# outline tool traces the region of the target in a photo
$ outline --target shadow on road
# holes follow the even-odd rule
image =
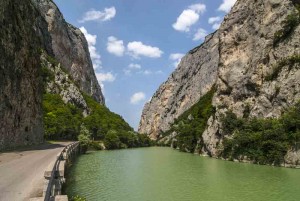
[[[71,142],[67,141],[69,142],[46,142],[42,144],[36,145],[31,145],[23,147],[19,147],[13,150],[8,150],[0,152],[0,155],[4,153],[16,153],[26,151],[44,150],[59,148],[62,147],[64,147],[71,143]]]

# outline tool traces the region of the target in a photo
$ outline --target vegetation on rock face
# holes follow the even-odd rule
[[[282,29],[276,32],[275,31],[273,45],[276,46],[276,45],[284,40],[290,36],[298,25],[300,24],[300,8],[299,4],[296,4],[297,12],[291,14],[287,16],[285,20],[283,21],[283,25]]]
[[[45,134],[45,138],[51,140],[79,140],[80,142],[82,152],[86,152],[89,146],[97,150],[104,148],[113,149],[147,146],[151,145],[150,139],[145,135],[141,135],[137,133],[133,132],[133,130],[121,116],[114,113],[104,106],[95,101],[92,97],[84,94],[83,95],[89,109],[89,113],[85,118],[83,115],[83,110],[72,104],[64,103],[64,102],[59,94],[54,94],[46,93],[43,97],[44,120]],[[51,80],[53,80],[52,76],[54,76],[46,66],[43,72],[44,82]],[[56,65],[55,60],[50,62]],[[98,141],[96,143],[92,140]],[[102,141],[104,146],[102,146]]]
[[[284,162],[284,157],[289,149],[293,148],[297,149],[300,142],[300,102],[298,102],[295,107],[291,107],[287,112],[278,119],[274,118],[265,119],[253,118],[247,119],[239,118],[229,110],[222,119],[223,130],[229,137],[224,139],[221,156],[225,158],[242,160],[245,159],[253,161],[260,164],[270,164],[279,165]]]
[[[176,138],[177,140],[176,146],[182,151],[189,152],[193,152],[197,145],[197,141],[202,138],[202,135],[206,127],[209,117],[215,113],[215,109],[212,105],[212,100],[215,90],[214,86],[209,92],[202,97],[200,99],[197,103],[175,120],[175,122],[171,125],[171,129],[162,135],[165,136],[170,134],[175,131],[177,134]]]
[[[288,70],[291,70],[296,64],[300,64],[300,55],[293,55],[293,56],[286,58],[282,59],[279,63],[274,66],[272,72],[265,77],[266,81],[271,81],[276,79],[282,70],[285,66],[288,66]]]
[[[43,99],[44,121],[45,134],[45,138],[51,140],[61,139],[68,140],[77,139],[78,134],[79,135],[81,123],[83,118],[82,115],[82,111],[73,105],[69,104],[65,104],[59,94],[44,94]]]
[[[103,140],[105,136],[108,132],[109,130],[124,131],[131,131],[133,130],[128,124],[121,116],[111,112],[108,108],[96,102],[94,99],[87,95],[84,95],[85,100],[87,104],[90,109],[90,114],[85,118],[83,120],[84,125],[91,131],[92,137],[94,139]]]

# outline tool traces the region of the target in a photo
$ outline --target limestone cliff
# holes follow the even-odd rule
[[[216,89],[212,102],[216,110],[215,114],[209,118],[206,128],[199,143],[203,144],[200,153],[218,157],[218,148],[225,136],[220,125],[220,116],[231,109],[238,117],[242,117],[245,111],[249,112],[249,117],[279,117],[285,109],[295,104],[300,98],[300,74],[299,61],[293,58],[299,58],[300,50],[300,41],[299,10],[295,7],[300,2],[295,0],[268,0],[246,1],[238,0],[232,10],[225,18],[219,30],[206,38],[205,42],[198,48],[194,49],[185,56],[175,71],[164,84],[162,84],[149,103],[145,105],[140,123],[139,132],[149,134],[154,140],[160,135],[160,131],[168,131],[170,123],[193,105],[214,85]],[[296,158],[297,150],[295,150],[287,155]],[[295,163],[290,160],[286,163]]]
[[[75,105],[83,109],[84,115],[88,113],[88,109],[83,99],[81,92],[91,96],[100,104],[104,104],[104,98],[94,72],[88,49],[88,45],[84,36],[80,30],[67,23],[58,9],[52,0],[24,0],[20,1],[12,0],[2,0],[0,3],[0,24],[2,25],[0,31],[0,50],[1,54],[0,59],[0,150],[13,148],[18,146],[42,143],[44,135],[42,103],[42,96],[45,84],[43,81],[43,66],[52,58],[60,63],[56,65],[53,70],[55,73],[55,81],[48,83],[47,90],[52,92],[56,92],[60,94],[64,101]]]
[[[82,32],[77,28],[66,22],[62,14],[52,0],[32,0],[36,5],[42,16],[46,21],[48,25],[48,31],[51,37],[51,45],[55,59],[64,66],[64,67],[72,77],[81,90],[87,94],[91,95],[98,103],[104,104],[104,98],[102,94],[101,89],[95,75],[91,59],[89,54],[87,42]]]
[[[42,99],[42,83],[40,77],[40,71],[39,49],[44,45],[50,44],[50,36],[45,33],[42,37],[38,37],[43,29],[47,29],[47,23],[41,18],[37,9],[27,0],[23,1],[7,0],[0,1],[0,22],[1,26],[0,33],[0,50],[1,54],[0,59],[0,150],[20,145],[36,144],[43,141],[42,109],[41,105]]]
[[[217,78],[219,59],[219,51],[218,47],[219,41],[219,31],[206,37],[205,41],[202,45],[191,50],[182,60],[177,68],[165,83],[161,85],[157,92],[155,93],[150,102],[145,105],[141,119],[139,130],[140,133],[149,134],[152,139],[156,139],[161,131],[165,131],[169,129],[169,124],[173,122],[175,118],[176,118],[198,101],[200,97],[207,93],[216,82]]]

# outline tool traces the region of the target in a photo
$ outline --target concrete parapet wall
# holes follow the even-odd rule
[[[45,171],[44,176],[44,180],[43,197],[37,198],[31,198],[30,201],[37,201],[41,200],[46,201],[68,201],[68,199],[67,195],[61,195],[62,191],[62,187],[66,180],[65,178],[65,174],[66,168],[68,163],[72,162],[78,154],[79,154],[80,150],[79,142],[73,142],[64,148],[60,154],[58,154],[56,160],[51,163]]]

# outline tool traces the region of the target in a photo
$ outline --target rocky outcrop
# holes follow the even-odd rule
[[[246,1],[238,0],[232,10],[225,18],[219,30],[211,36],[209,36],[203,44],[185,56],[179,66],[166,82],[162,84],[149,103],[145,105],[141,119],[139,131],[148,134],[154,139],[160,134],[160,130],[165,131],[169,128],[168,124],[189,108],[214,85],[216,89],[212,103],[216,108],[216,113],[207,121],[207,127],[202,136],[204,145],[200,153],[218,157],[218,148],[225,136],[221,127],[220,116],[230,109],[241,118],[246,110],[250,117],[279,117],[285,109],[295,104],[300,98],[300,62],[288,62],[295,56],[300,54],[300,25],[290,21],[296,19],[299,12],[294,5],[299,1],[285,0],[268,0]],[[286,163],[291,164],[299,155],[297,149],[288,153]],[[273,74],[272,80],[269,77]]]
[[[41,65],[43,69],[47,74],[47,78],[44,82],[45,93],[55,94],[59,94],[65,104],[69,103],[77,107],[78,108],[82,109],[83,113],[83,116],[86,117],[89,113],[89,109],[87,104],[78,85],[76,85],[73,79],[66,71],[67,70],[63,68],[60,63],[59,63],[44,52],[43,52],[41,56]]]
[[[276,32],[282,30],[284,22],[289,14],[298,12],[290,0],[280,1],[269,0],[265,1],[248,2],[238,1],[230,13],[225,19],[220,29],[220,58],[218,78],[216,83],[217,91],[213,100],[213,105],[217,108],[224,108],[216,110],[216,118],[208,120],[208,127],[203,136],[206,147],[201,151],[212,156],[217,156],[217,144],[221,142],[223,138],[220,126],[220,115],[227,110],[231,110],[240,117],[242,117],[247,107],[250,117],[279,117],[285,109],[295,104],[300,98],[300,76],[299,63],[291,67],[285,64],[278,76],[273,80],[268,80],[267,76],[272,73],[280,61],[285,60],[294,55],[299,55],[300,51],[300,26],[297,26],[295,30],[285,40],[274,46],[274,37]]]
[[[0,53],[1,51],[0,60],[0,150],[11,148],[16,146],[34,144],[39,143],[43,141],[42,104],[42,83],[40,73],[40,48],[43,48],[43,44],[47,44],[50,40],[50,36],[46,34],[41,35],[44,28],[47,28],[47,23],[41,18],[37,9],[31,4],[29,0],[20,1],[14,0],[2,0],[0,3],[0,22],[1,26],[0,33]]]
[[[48,29],[47,29],[51,36],[51,45],[55,59],[65,68],[72,77],[77,85],[80,87],[80,90],[93,97],[98,103],[104,104],[105,101],[99,84],[95,75],[91,59],[89,54],[88,45],[86,40],[82,32],[77,28],[66,22],[58,8],[52,0],[32,0],[36,5],[41,14],[48,23]]]
[[[93,97],[99,104],[104,104],[104,98],[96,78],[89,53],[87,41],[81,31],[65,21],[61,13],[52,0],[26,0],[22,1],[10,0],[2,0],[0,3],[0,22],[2,26],[0,33],[1,42],[0,47],[1,54],[0,59],[0,150],[13,148],[20,146],[41,143],[44,135],[42,103],[42,96],[45,84],[43,81],[44,67],[48,65],[55,66],[51,69],[55,79],[47,83],[46,92],[58,93],[66,103],[74,104],[83,110],[84,115],[88,114],[88,109],[81,92]],[[51,65],[52,60],[57,61],[57,65]],[[49,54],[48,58],[44,57]]]
[[[156,139],[159,135],[161,131],[165,131],[169,129],[169,124],[173,122],[175,118],[176,118],[196,103],[199,99],[201,97],[209,91],[216,81],[217,77],[219,58],[218,44],[219,44],[218,32],[207,36],[205,42],[200,46],[193,49],[184,57],[175,71],[171,75],[167,81],[161,85],[157,92],[155,93],[150,102],[146,104],[143,111],[139,128],[139,132],[142,133],[149,134],[152,139]]]

